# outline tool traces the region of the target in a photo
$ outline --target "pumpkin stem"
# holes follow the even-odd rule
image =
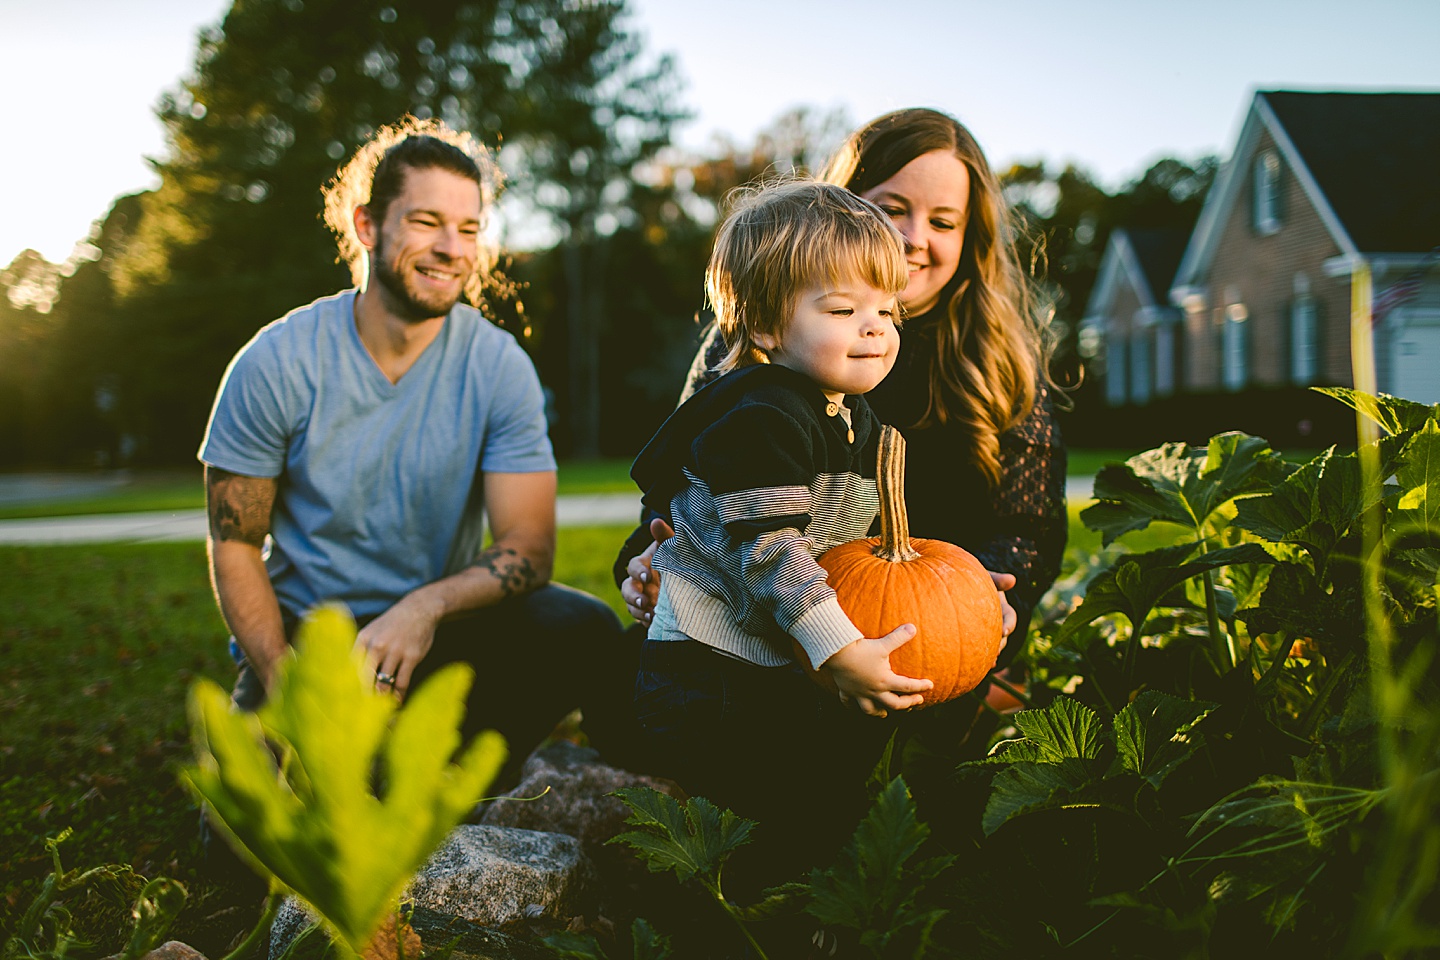
[[[905,441],[903,435],[892,425],[882,425],[877,466],[877,480],[880,502],[881,534],[880,543],[874,550],[874,555],[889,562],[906,562],[920,558],[920,553],[911,546],[904,492],[905,454]]]

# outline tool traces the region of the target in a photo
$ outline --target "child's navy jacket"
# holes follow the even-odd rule
[[[761,364],[734,371],[701,389],[672,414],[635,461],[631,474],[642,490],[645,505],[669,519],[677,534],[658,548],[653,563],[682,633],[753,663],[774,666],[792,661],[791,638],[799,642],[814,667],[861,636],[839,605],[815,559],[835,545],[868,535],[879,509],[876,481],[879,423],[862,396],[845,397],[850,423],[810,377],[779,365]]]

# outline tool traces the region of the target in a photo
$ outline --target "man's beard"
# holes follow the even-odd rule
[[[418,323],[447,315],[460,298],[463,288],[454,296],[433,294],[428,297],[414,287],[408,278],[395,270],[385,255],[383,235],[378,239],[372,258],[374,278],[383,290],[384,297],[390,310],[405,322]]]

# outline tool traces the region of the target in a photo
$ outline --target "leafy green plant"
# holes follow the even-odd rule
[[[284,660],[267,704],[256,714],[236,713],[217,684],[201,680],[191,691],[191,716],[197,763],[182,772],[239,852],[272,878],[272,889],[289,888],[309,903],[350,951],[360,952],[390,911],[409,878],[477,801],[504,761],[504,744],[497,733],[483,732],[451,763],[460,745],[459,725],[472,673],[466,665],[448,665],[412,694],[399,714],[394,697],[375,691],[354,648],[355,625],[343,608],[323,607],[313,611],[299,631],[294,654]],[[377,777],[384,786],[378,795],[372,785]]]
[[[1037,811],[1080,806],[1104,806],[1139,818],[1149,811],[1146,801],[1182,763],[1191,758],[1205,741],[1196,726],[1212,712],[1216,704],[1185,700],[1154,691],[1145,691],[1113,717],[1108,727],[1093,710],[1068,697],[1061,697],[1045,709],[1020,711],[1013,719],[1023,737],[999,743],[989,758],[964,765],[971,768],[997,767],[982,824],[987,836],[1014,819]]]
[[[1440,770],[1437,586],[1440,577],[1440,408],[1337,388],[1326,391],[1375,424],[1374,437],[1349,454],[1330,448],[1297,468],[1275,461],[1265,441],[1236,434],[1216,436],[1205,449],[1171,444],[1102,471],[1095,488],[1101,502],[1080,515],[1107,544],[1158,521],[1184,532],[1184,544],[1122,556],[1091,577],[1063,623],[1034,646],[1032,696],[1042,703],[1063,689],[1090,706],[1057,697],[1043,726],[1028,712],[1016,716],[1022,739],[1000,744],[986,761],[961,766],[961,782],[983,788],[980,842],[1030,869],[1024,882],[1047,882],[1068,848],[1087,851],[1097,867],[1064,889],[1048,912],[1052,943],[1127,953],[1137,949],[1210,950],[1213,936],[1235,945],[1260,935],[1328,955],[1398,955],[1440,943],[1433,917],[1440,914]],[[1135,708],[1161,705],[1148,721],[1173,757],[1155,756],[1148,780],[1130,732]],[[1150,856],[1118,858],[1117,832]],[[964,898],[985,900],[984,883],[962,885]],[[1180,729],[1191,714],[1205,735]]]
[[[637,828],[615,836],[606,842],[624,844],[632,848],[652,872],[673,871],[681,884],[694,878],[733,920],[756,953],[763,958],[765,954],[749,929],[746,910],[726,898],[723,888],[722,875],[725,862],[734,851],[749,841],[755,822],[737,816],[730,809],[721,810],[704,797],[694,797],[683,803],[664,793],[647,787],[621,788],[613,794],[631,809],[627,822]]]
[[[804,910],[823,923],[856,931],[860,946],[876,958],[896,955],[890,951],[901,943],[907,947],[903,955],[919,959],[929,950],[932,930],[946,912],[924,897],[929,885],[955,862],[953,856],[941,855],[914,861],[931,832],[917,817],[915,805],[903,778],[897,777],[884,788],[833,866],[813,870],[805,886],[810,899]]]
[[[612,960],[593,936],[565,931],[549,935],[541,941],[559,957],[577,960]],[[632,922],[631,933],[634,960],[670,960],[673,956],[669,939],[657,933],[644,918],[637,918]]]
[[[51,857],[52,870],[45,878],[38,893],[4,944],[3,960],[17,960],[21,958],[48,958],[60,960],[77,941],[73,932],[71,915],[64,901],[98,884],[116,884],[135,875],[128,865],[108,864],[84,870],[63,868],[59,848],[74,832],[67,828],[55,837],[46,840],[46,848]],[[147,931],[168,927],[178,909],[174,895],[167,890],[167,895],[143,921],[137,908],[137,928],[131,944],[142,937],[142,928]],[[185,889],[172,881],[163,881],[171,885],[183,904]]]
[[[1175,442],[1140,454],[1121,465],[1108,465],[1097,474],[1093,492],[1099,502],[1080,514],[1088,527],[1101,532],[1107,547],[1117,536],[1161,520],[1184,527],[1202,553],[1208,553],[1228,522],[1234,499],[1264,489],[1293,469],[1263,439],[1236,432],[1214,436],[1203,450]],[[1235,666],[1235,655],[1221,631],[1219,604],[1212,571],[1221,565],[1198,567],[1187,575],[1201,578],[1215,663],[1221,670]]]

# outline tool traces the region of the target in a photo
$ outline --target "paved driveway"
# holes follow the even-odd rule
[[[206,518],[203,510],[186,510],[0,521],[0,545],[120,542],[201,541],[206,537]],[[566,496],[557,499],[557,523],[561,526],[627,525],[639,521],[639,494],[610,494]]]

